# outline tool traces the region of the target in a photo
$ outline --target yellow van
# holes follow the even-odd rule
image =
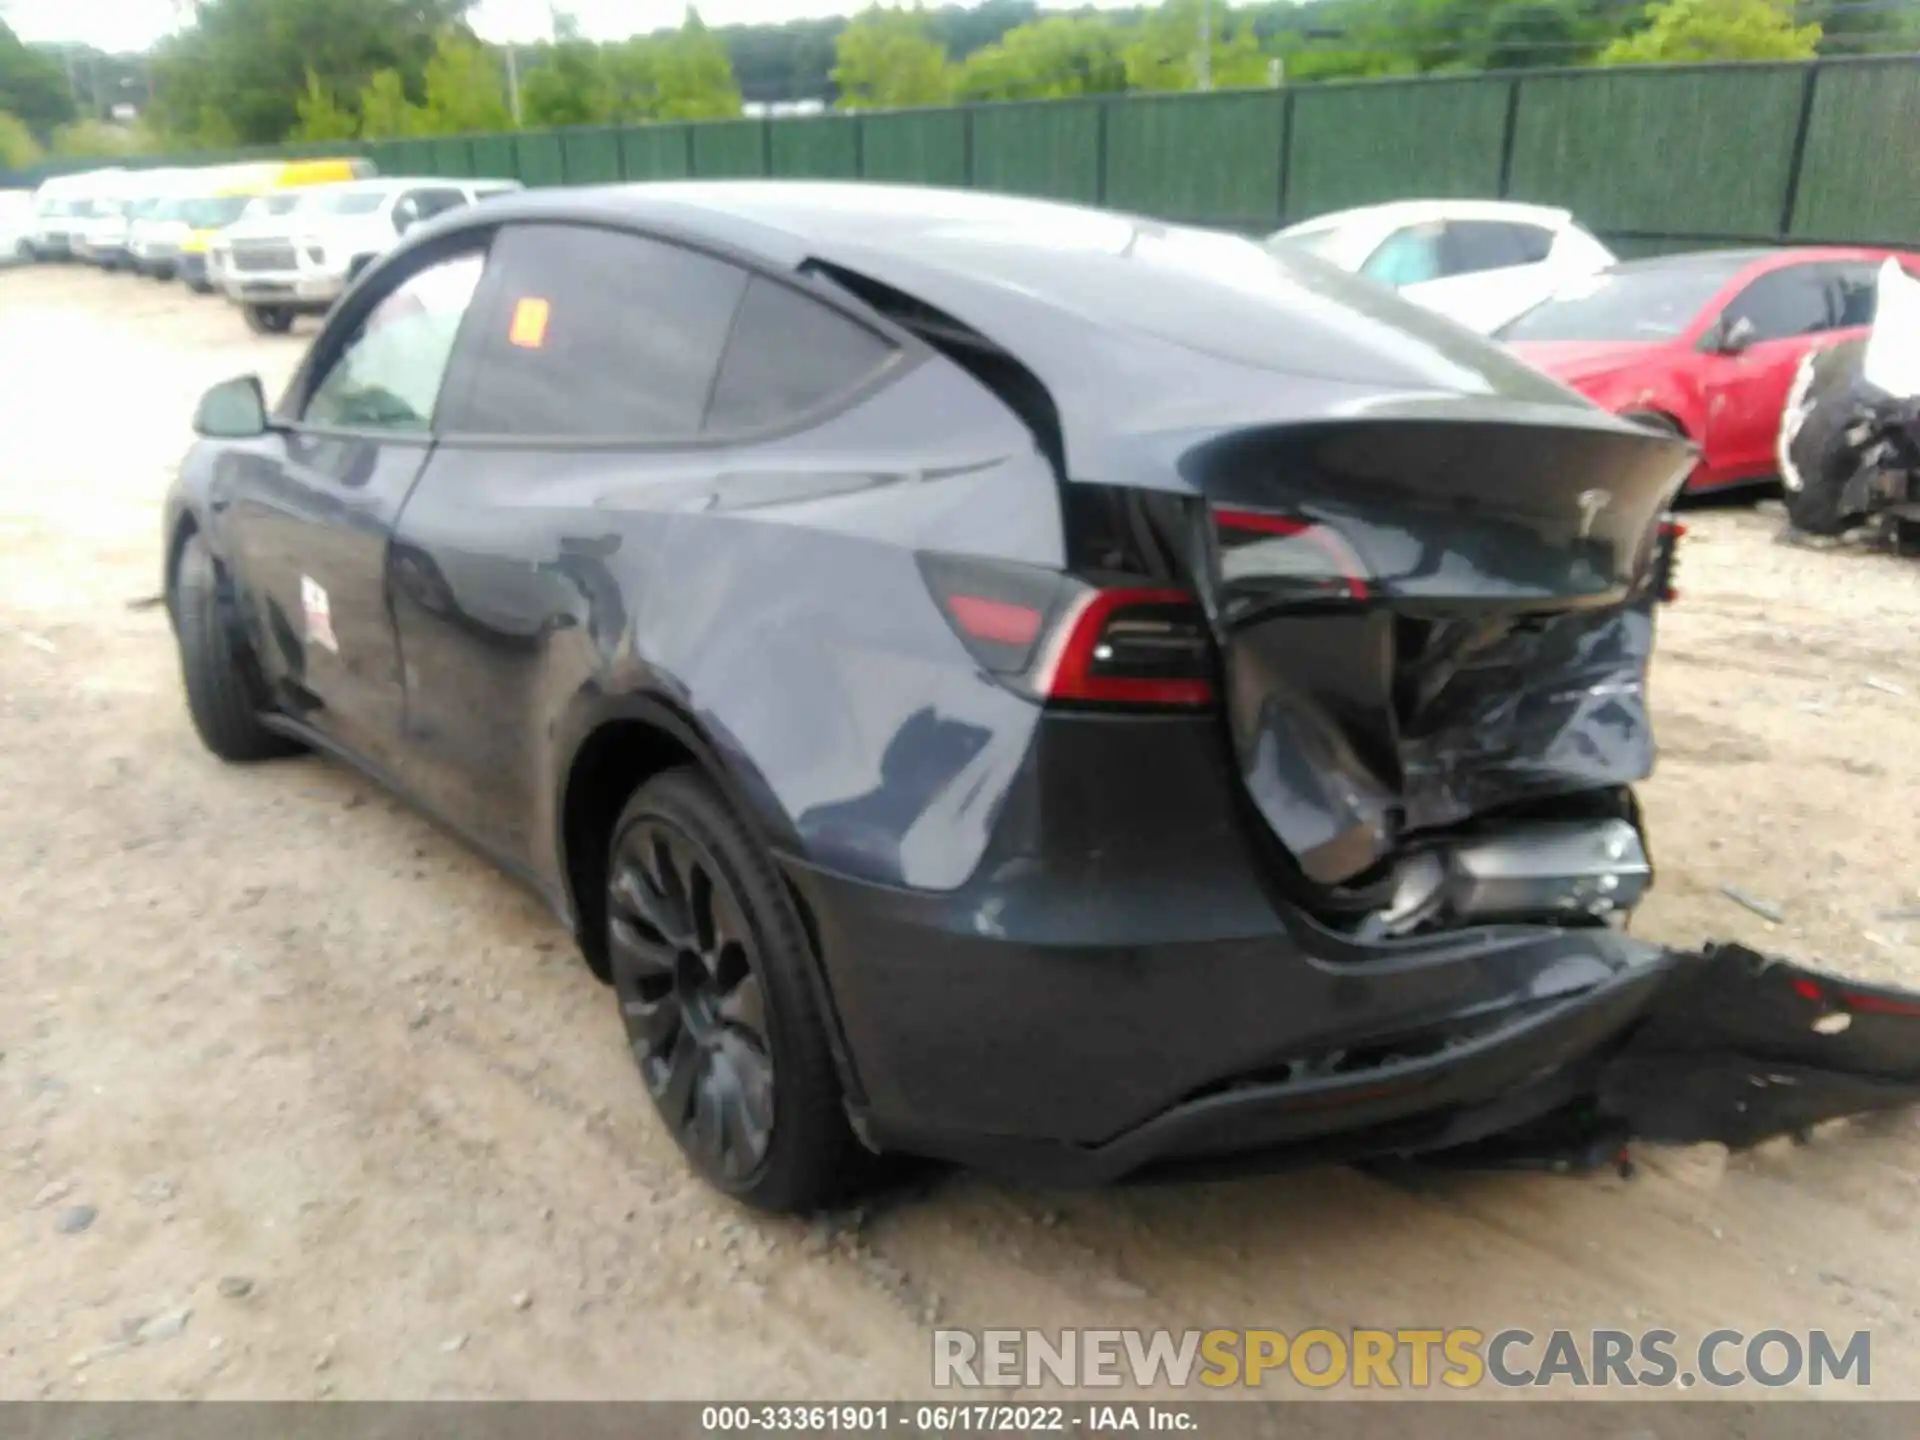
[[[376,172],[372,162],[358,156],[274,162],[255,162],[209,169],[209,193],[183,207],[188,229],[180,243],[176,268],[178,275],[197,293],[213,293],[217,287],[217,270],[222,262],[223,232],[248,212],[250,206],[264,207],[271,212],[291,208],[299,195],[282,193],[372,176]]]

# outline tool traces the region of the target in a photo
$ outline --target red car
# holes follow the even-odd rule
[[[1802,357],[1812,348],[1865,332],[1872,321],[1877,267],[1893,252],[1866,247],[1698,252],[1620,263],[1563,289],[1497,332],[1523,358],[1610,411],[1678,432],[1701,448],[1701,459],[1688,485],[1696,491],[1774,478],[1775,444],[1785,399]],[[1920,258],[1896,255],[1909,269],[1920,269]]]

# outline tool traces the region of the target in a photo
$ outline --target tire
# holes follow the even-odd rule
[[[281,306],[248,305],[243,308],[247,325],[255,334],[278,335],[289,332],[294,322],[294,313],[290,308]]]
[[[189,537],[180,557],[170,604],[180,655],[189,715],[205,747],[220,759],[235,763],[248,763],[300,753],[302,746],[269,730],[261,721],[257,672],[235,630],[217,566],[200,536]]]
[[[1866,516],[1846,510],[1842,501],[1857,460],[1845,434],[1853,411],[1851,387],[1845,386],[1819,400],[1804,418],[1792,442],[1791,459],[1802,483],[1796,488],[1783,485],[1783,499],[1789,521],[1795,529],[1812,536],[1836,537],[1857,526]]]
[[[700,771],[683,767],[655,777],[633,793],[615,825],[608,862],[607,947],[615,994],[641,1076],[659,1114],[694,1169],[715,1188],[753,1207],[776,1213],[806,1213],[841,1199],[871,1177],[873,1160],[850,1131],[824,1023],[812,987],[808,943],[794,906],[765,851]]]

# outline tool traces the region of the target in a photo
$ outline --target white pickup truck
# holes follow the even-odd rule
[[[441,212],[523,188],[509,180],[385,177],[312,187],[287,213],[242,221],[225,234],[218,281],[226,296],[244,309],[249,326],[260,333],[283,333],[299,314],[324,314],[366,266],[394,245],[413,226]]]

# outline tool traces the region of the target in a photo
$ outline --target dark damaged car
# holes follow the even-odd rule
[[[210,391],[166,514],[166,588],[194,724],[216,755],[246,761],[311,748],[343,757],[409,797],[539,890],[613,989],[644,1084],[692,1163],[720,1188],[764,1207],[809,1208],[856,1184],[877,1152],[944,1157],[1050,1182],[1343,1156],[1609,1159],[1628,1136],[1743,1143],[1914,1094],[1919,1001],[1723,947],[1681,952],[1627,933],[1653,871],[1632,787],[1654,763],[1644,683],[1664,568],[1663,515],[1691,461],[1684,444],[1613,419],[1466,332],[1309,259],[1114,214],[971,193],[795,184],[686,184],[528,195],[434,222],[357,282],[272,410],[251,378]]]
[[[1793,527],[1812,535],[1833,536],[1876,522],[1900,548],[1920,552],[1920,281],[1892,262],[1882,266],[1876,281],[1878,313],[1869,332],[1810,352],[1798,367],[1783,410],[1777,452],[1786,510]]]

